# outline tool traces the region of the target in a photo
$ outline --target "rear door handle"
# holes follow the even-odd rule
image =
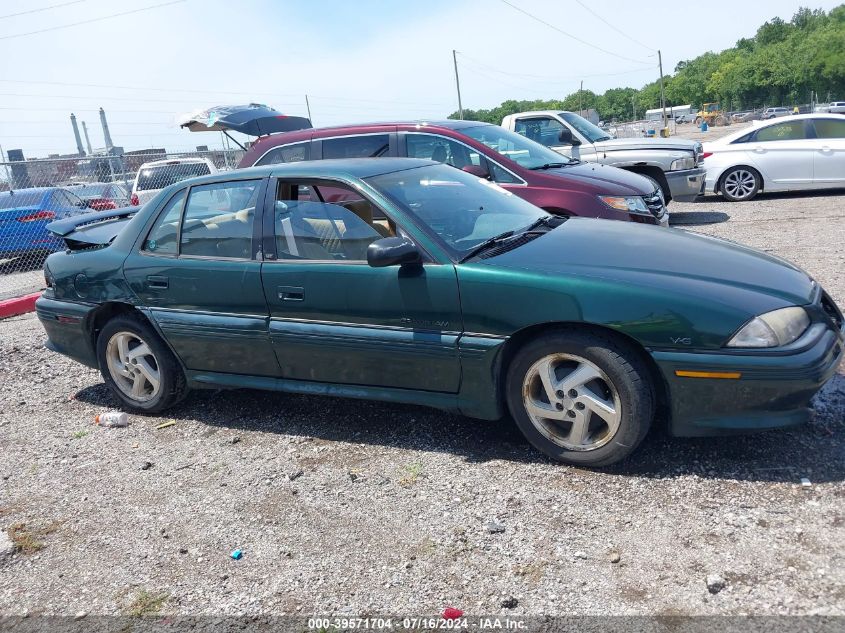
[[[161,276],[151,275],[147,277],[147,284],[149,288],[154,289],[167,289],[169,286],[169,279],[165,276]]]
[[[284,301],[304,301],[304,287],[279,286],[277,289],[278,293],[278,298]]]

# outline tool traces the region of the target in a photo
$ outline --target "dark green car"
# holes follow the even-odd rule
[[[509,412],[531,443],[553,459],[594,466],[615,462],[637,448],[659,411],[676,436],[696,436],[780,427],[807,420],[809,400],[835,372],[843,351],[843,316],[827,294],[804,272],[783,260],[738,245],[677,230],[621,222],[552,216],[489,182],[447,166],[410,158],[315,161],[222,173],[174,184],[133,215],[127,209],[54,223],[50,229],[64,237],[69,250],[49,256],[45,268],[48,288],[37,302],[37,313],[49,337],[48,347],[101,371],[105,381],[126,408],[154,413],[175,404],[192,388],[244,387],[428,405],[482,419],[497,419]]]

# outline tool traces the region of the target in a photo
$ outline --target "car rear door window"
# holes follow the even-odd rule
[[[762,142],[786,140],[802,140],[806,138],[805,128],[803,119],[802,120],[789,121],[776,124],[765,127],[757,131],[754,140],[757,142]]]
[[[322,140],[322,159],[341,158],[356,158],[379,157],[388,155],[389,147],[389,134],[372,134],[368,135],[350,136]]]
[[[180,255],[184,255],[219,258],[251,258],[253,223],[260,184],[259,180],[216,183],[191,187],[183,216],[180,237]]]
[[[813,119],[816,135],[820,139],[845,139],[845,117],[841,120],[823,118],[819,119]]]
[[[416,134],[410,133],[405,136],[408,157],[427,159],[442,163],[461,169],[469,165],[481,165],[481,158],[478,152],[465,145],[444,137],[428,134]]]
[[[262,165],[307,161],[311,159],[311,142],[306,142],[277,147],[270,150],[259,159],[255,164]]]

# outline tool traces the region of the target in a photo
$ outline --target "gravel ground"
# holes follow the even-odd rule
[[[672,439],[656,428],[631,460],[604,471],[591,471],[552,464],[531,450],[509,422],[487,423],[417,407],[248,391],[196,393],[165,417],[131,416],[128,429],[93,427],[93,415],[116,405],[97,374],[43,348],[44,332],[32,314],[0,322],[0,442],[0,524],[22,549],[13,554],[0,536],[0,614],[154,613],[181,614],[434,614],[451,605],[472,614],[845,614],[845,508],[845,375],[838,375],[816,400],[814,422],[801,428],[749,436],[696,440]],[[800,263],[844,305],[842,196],[791,196],[733,205],[713,199],[674,207],[676,224],[770,250]],[[244,552],[240,561],[229,556],[236,548]]]

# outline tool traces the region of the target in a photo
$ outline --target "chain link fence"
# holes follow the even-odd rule
[[[243,150],[168,153],[164,149],[127,152],[121,155],[0,161],[0,300],[39,291],[44,287],[42,268],[46,256],[62,247],[62,242],[46,229],[51,222],[69,217],[143,204],[151,199],[163,188],[187,178],[236,168],[243,155]]]

